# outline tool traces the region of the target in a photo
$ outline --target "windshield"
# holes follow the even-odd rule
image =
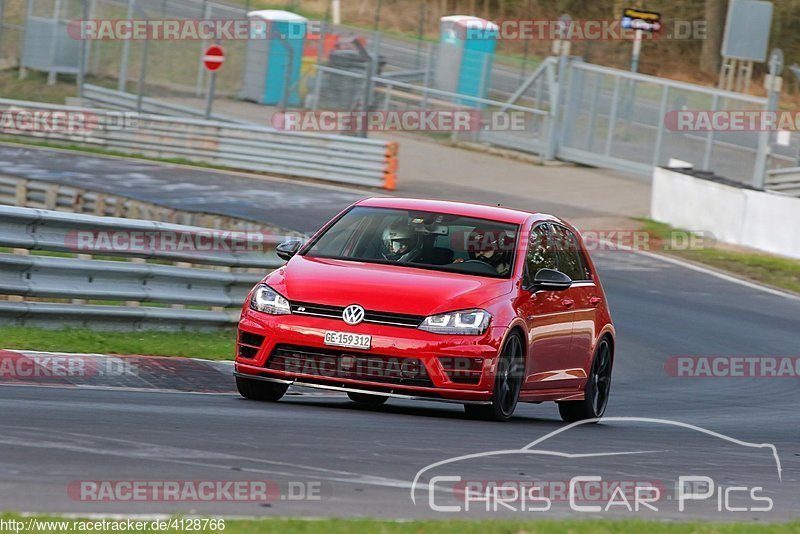
[[[392,264],[485,276],[508,278],[512,271],[519,227],[513,224],[434,212],[367,207],[354,207],[318,237],[303,254],[307,256]]]

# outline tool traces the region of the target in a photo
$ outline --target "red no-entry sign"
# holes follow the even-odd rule
[[[202,59],[204,67],[209,71],[216,71],[221,67],[225,59],[222,47],[218,45],[210,45],[205,51]]]

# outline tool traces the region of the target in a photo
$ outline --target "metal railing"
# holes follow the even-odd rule
[[[204,110],[178,104],[166,102],[152,97],[144,97],[140,100],[133,94],[89,84],[84,84],[83,89],[82,100],[100,108],[109,109],[137,111],[143,113],[165,115],[175,117],[183,117],[203,119],[205,115]],[[213,120],[241,124],[253,124],[240,119],[222,114],[214,113],[212,116]]]
[[[147,114],[127,115],[121,123],[118,112],[5,99],[0,99],[0,111],[14,110],[18,112],[43,110],[69,112],[87,117],[88,128],[70,131],[64,128],[40,129],[4,129],[1,133],[14,136],[56,141],[157,158],[177,158],[225,167],[350,184],[393,189],[396,183],[397,143],[343,136],[281,131],[267,127]]]
[[[546,159],[554,158],[649,176],[654,166],[663,165],[673,158],[690,162],[697,168],[712,171],[735,181],[762,186],[765,166],[773,168],[795,164],[796,147],[781,147],[771,142],[767,133],[752,131],[722,131],[700,132],[670,130],[668,116],[681,110],[722,111],[769,109],[769,99],[586,63],[578,57],[548,57],[510,92],[489,91],[488,99],[436,89],[434,60],[426,61],[422,81],[412,82],[385,75],[373,76],[367,84],[368,71],[350,71],[317,65],[314,92],[309,101],[312,108],[331,101],[338,95],[331,87],[350,85],[355,88],[354,106],[361,109],[367,99],[375,110],[448,110],[459,108],[521,113],[525,118],[512,129],[497,128],[487,121],[468,135],[452,131],[451,140],[465,140],[534,153]],[[373,94],[365,97],[366,87],[370,87]]]
[[[768,172],[765,185],[766,189],[782,193],[800,198],[800,167],[786,167],[788,168],[775,169]]]
[[[0,206],[0,246],[12,249],[15,253],[0,252],[0,291],[8,300],[0,300],[0,322],[7,324],[131,329],[154,328],[162,329],[227,327],[237,322],[240,307],[249,291],[267,272],[283,264],[273,251],[280,238],[257,232],[221,232],[203,228],[148,221],[86,215],[27,208]],[[49,251],[48,255],[30,251]]]
[[[110,194],[39,180],[30,180],[24,177],[0,175],[0,204],[95,215],[148,220],[218,229],[261,229],[265,225],[254,221],[202,212],[181,210]]]
[[[552,74],[555,62],[547,61],[524,88],[533,96],[512,95],[512,100],[502,101],[467,95],[435,88],[427,81],[422,85],[401,80],[391,76],[371,76],[369,85],[361,81],[365,77],[364,73],[317,65],[314,92],[310,100],[312,109],[316,110],[332,100],[323,93],[325,87],[340,85],[337,80],[348,79],[357,80],[358,95],[346,95],[354,99],[356,109],[363,110],[366,88],[370,87],[372,93],[369,98],[370,109],[382,111],[437,111],[470,110],[483,112],[481,121],[468,131],[453,130],[447,133],[452,141],[462,141],[491,144],[496,146],[533,153],[543,156],[549,152],[548,145],[551,141],[548,135],[551,119],[549,95],[554,93]],[[503,114],[515,114],[519,116],[512,127],[502,128],[491,122]]]
[[[755,131],[676,131],[668,127],[667,115],[683,110],[728,111],[767,109],[769,101],[765,98],[590,64],[571,58],[560,77],[564,82],[560,88],[558,159],[649,175],[654,166],[665,165],[671,157],[689,162],[696,168],[709,171],[741,183],[763,183],[764,160],[769,156],[770,166],[784,166],[793,160],[777,150],[770,151],[765,133]]]

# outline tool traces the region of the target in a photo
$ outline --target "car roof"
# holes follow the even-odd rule
[[[510,208],[473,203],[423,199],[388,197],[373,197],[359,201],[357,205],[362,206],[427,211],[478,218],[507,223],[522,224],[531,218],[545,220],[559,220],[549,215]]]

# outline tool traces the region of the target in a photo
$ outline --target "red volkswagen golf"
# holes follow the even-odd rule
[[[519,402],[555,401],[565,422],[602,417],[608,401],[616,335],[598,275],[577,231],[557,217],[505,208],[441,201],[374,197],[358,202],[335,217],[304,245],[292,240],[278,246],[278,254],[289,262],[266,277],[252,291],[243,307],[238,333],[235,373],[239,393],[249,399],[277,401],[291,384],[346,392],[355,403],[380,404],[391,398],[419,399],[463,403],[468,416],[507,421]]]

